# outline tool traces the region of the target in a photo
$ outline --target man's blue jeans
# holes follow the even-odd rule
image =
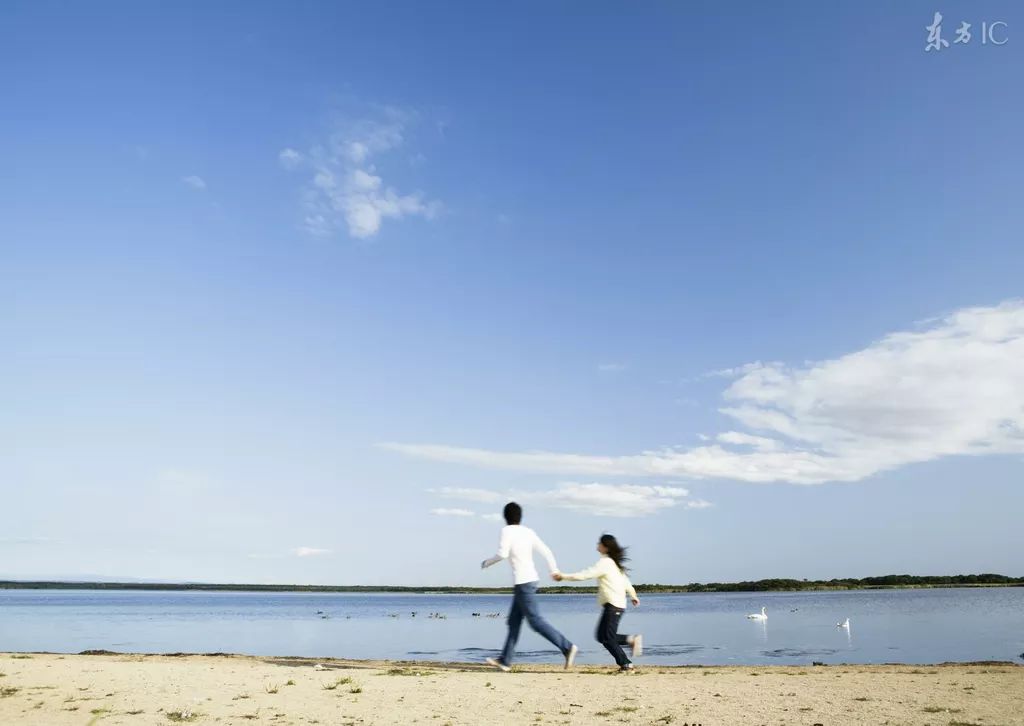
[[[566,656],[572,644],[558,631],[540,615],[537,600],[537,582],[531,582],[515,586],[512,606],[508,618],[508,633],[501,658],[502,664],[511,665],[514,652],[524,618],[535,631],[556,646]]]

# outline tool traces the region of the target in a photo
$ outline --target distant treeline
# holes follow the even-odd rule
[[[685,585],[641,584],[635,587],[641,593],[757,592],[774,591],[833,590],[905,588],[1012,586],[1024,586],[1024,577],[1015,578],[997,574],[940,576],[887,575],[875,577],[822,580],[802,580],[779,578],[731,583],[693,583]],[[375,586],[277,585],[184,583],[140,583],[37,581],[32,582],[0,581],[0,589],[62,589],[95,590],[267,592],[448,594],[502,594],[511,592],[511,588],[483,588],[448,586],[437,587]],[[540,592],[547,594],[575,594],[596,592],[595,587],[561,586],[541,587]]]
[[[774,591],[829,590],[895,588],[965,587],[1024,585],[1024,576],[1016,578],[998,574],[985,573],[974,575],[925,576],[903,575],[890,575],[862,578],[851,578],[824,580],[802,580],[778,578],[730,583],[693,583],[683,586],[652,584],[637,586],[638,592],[751,592]]]

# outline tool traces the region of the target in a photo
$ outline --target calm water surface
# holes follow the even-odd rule
[[[88,649],[140,652],[228,652],[258,655],[478,661],[497,652],[504,639],[509,596],[0,590],[0,651],[76,652]],[[643,632],[646,646],[642,664],[808,664],[813,660],[829,663],[934,663],[948,661],[1000,660],[1024,663],[1024,588],[897,590],[809,593],[648,595],[623,618],[621,632]],[[609,663],[611,658],[592,638],[598,612],[593,596],[542,595],[541,612],[581,648],[581,663]],[[528,662],[555,662],[560,658],[550,645],[524,626],[519,659]],[[769,620],[757,623],[744,616],[767,606]],[[848,616],[850,630],[835,627]],[[443,619],[429,618],[430,613],[442,613]]]

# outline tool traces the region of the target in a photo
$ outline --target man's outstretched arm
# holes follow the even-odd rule
[[[497,553],[493,556],[485,560],[481,564],[481,568],[484,569],[493,565],[505,559],[509,556],[510,546],[509,536],[506,530],[503,529],[500,539]]]
[[[534,547],[541,555],[547,563],[549,570],[552,575],[559,573],[559,570],[554,555],[548,546],[534,533]]]

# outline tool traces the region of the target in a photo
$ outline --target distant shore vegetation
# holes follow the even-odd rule
[[[727,583],[692,583],[684,585],[636,584],[636,590],[643,594],[793,591],[969,587],[1024,586],[1024,578],[986,573],[982,574],[939,576],[888,575],[873,577],[818,580],[777,578]],[[365,593],[452,594],[505,594],[511,592],[511,587],[485,588],[450,586],[363,586],[182,583],[39,581],[0,581],[0,589],[46,589],[172,591],[250,592]],[[594,593],[596,588],[583,586],[552,586],[539,588],[542,594],[571,594]]]

